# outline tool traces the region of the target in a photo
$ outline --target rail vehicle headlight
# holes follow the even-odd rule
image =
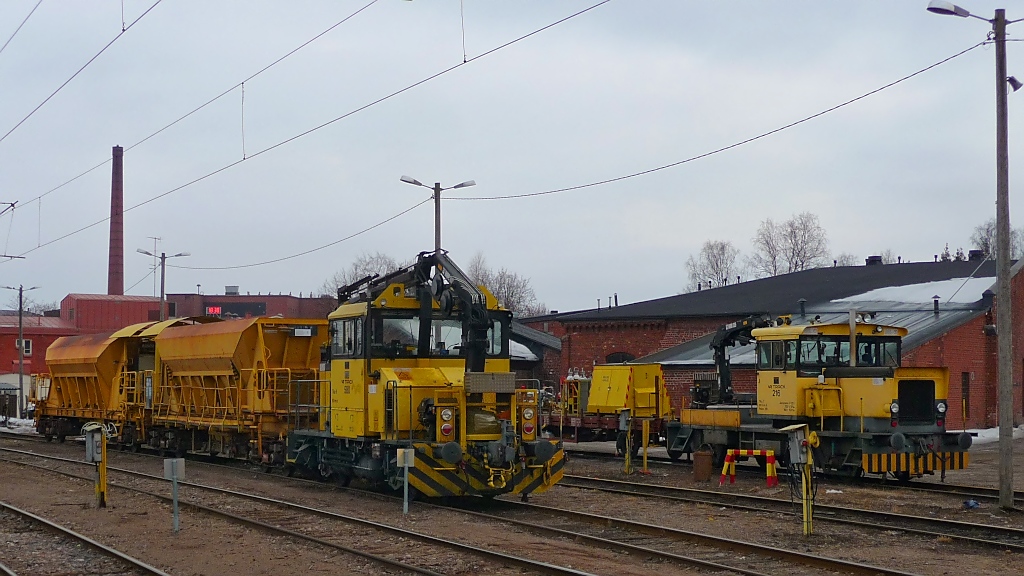
[[[535,413],[533,409],[531,408],[525,408],[522,414],[524,419],[530,420],[534,418]]]
[[[440,415],[442,420],[447,422],[451,420],[453,416],[453,412],[450,408],[446,408],[441,411]]]
[[[531,423],[526,423],[523,427],[523,433],[527,435],[530,435],[534,433],[535,428],[533,424]]]
[[[898,403],[896,402],[892,402],[890,406],[890,411],[892,415],[896,415],[898,414],[900,409]]]
[[[444,423],[440,428],[442,435],[446,436],[450,436],[453,432],[454,429],[452,424],[448,423]]]
[[[936,404],[936,409],[940,414],[944,414],[947,410],[947,406],[945,402],[940,402]]]

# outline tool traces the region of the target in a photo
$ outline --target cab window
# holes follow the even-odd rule
[[[784,341],[762,341],[757,343],[757,368],[761,370],[781,370],[785,368],[786,360],[784,353]]]
[[[799,355],[798,360],[800,370],[808,375],[819,375],[824,367],[830,367],[849,366],[850,360],[850,345],[849,340],[841,337],[802,337],[799,341]]]
[[[357,357],[362,355],[363,351],[363,318],[350,318],[348,319],[338,319],[332,321],[331,330],[332,335],[331,342],[332,356],[337,357]]]

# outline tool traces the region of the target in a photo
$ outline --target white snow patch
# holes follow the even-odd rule
[[[995,279],[990,277],[983,278],[958,278],[946,280],[901,286],[888,287],[872,290],[868,292],[833,301],[831,302],[864,301],[882,301],[912,303],[931,303],[934,296],[938,295],[942,304],[948,301],[955,303],[971,303],[979,300],[982,293],[994,284]]]
[[[971,429],[966,431],[973,436],[973,445],[997,442],[999,439],[999,427],[986,429]],[[1024,425],[1013,428],[1013,438],[1016,439],[1024,438]]]

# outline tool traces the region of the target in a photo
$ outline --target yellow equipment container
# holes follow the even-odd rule
[[[672,414],[670,399],[664,384],[664,375],[660,364],[638,364],[634,365],[603,365],[595,366],[591,381],[589,397],[585,413],[603,415],[620,413],[628,409],[632,418],[670,418]]]

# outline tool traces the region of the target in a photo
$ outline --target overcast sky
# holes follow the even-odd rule
[[[617,178],[702,155],[816,114],[935,64],[986,39],[986,22],[928,14],[925,0],[834,2],[615,0],[481,57],[476,57],[598,3],[594,1],[463,1],[451,0],[380,0],[244,85],[244,154],[242,93],[239,88],[124,154],[125,206],[165,195],[125,213],[125,286],[130,294],[153,295],[152,261],[136,248],[174,253],[192,253],[167,262],[179,266],[223,268],[280,259],[343,239],[427,200],[432,192],[400,182],[402,174],[447,187],[472,178],[478,186],[441,195],[487,197],[537,193]],[[994,46],[983,46],[877,94],[751,143],[651,174],[561,193],[503,200],[444,201],[442,245],[462,264],[481,251],[491,266],[525,274],[549,310],[589,308],[617,292],[620,304],[675,294],[687,283],[685,262],[707,239],[730,240],[746,255],[759,222],[810,210],[827,229],[832,254],[852,253],[860,259],[888,248],[908,261],[930,260],[946,245],[968,249],[972,228],[994,216]],[[0,252],[25,258],[0,263],[0,285],[39,285],[33,299],[59,302],[67,293],[105,293],[111,168],[109,163],[50,193],[54,188],[109,158],[112,145],[131,147],[367,5],[370,1],[163,1],[143,16],[156,0],[124,0],[123,22],[134,25],[0,144],[0,202],[18,202],[17,209],[0,217]],[[122,30],[121,1],[44,0],[0,55],[0,136],[7,133]],[[168,269],[166,291],[216,294],[235,284],[244,292],[307,294],[362,253],[380,251],[402,260],[433,247],[433,209],[429,202],[385,224],[325,249],[275,263],[236,269]],[[1024,210],[1016,193],[1024,182],[1024,96],[1010,95],[1011,222],[1019,227]],[[0,43],[8,40],[39,0],[0,2]],[[1024,79],[1024,44],[1008,42],[1008,72]],[[988,19],[1000,4],[966,0],[963,6]],[[450,71],[370,107],[359,109],[453,67]],[[1009,27],[1010,39],[1024,39],[1024,22]],[[326,127],[267,150],[308,130],[350,113]],[[1007,12],[1010,19],[1024,17],[1023,5]]]

